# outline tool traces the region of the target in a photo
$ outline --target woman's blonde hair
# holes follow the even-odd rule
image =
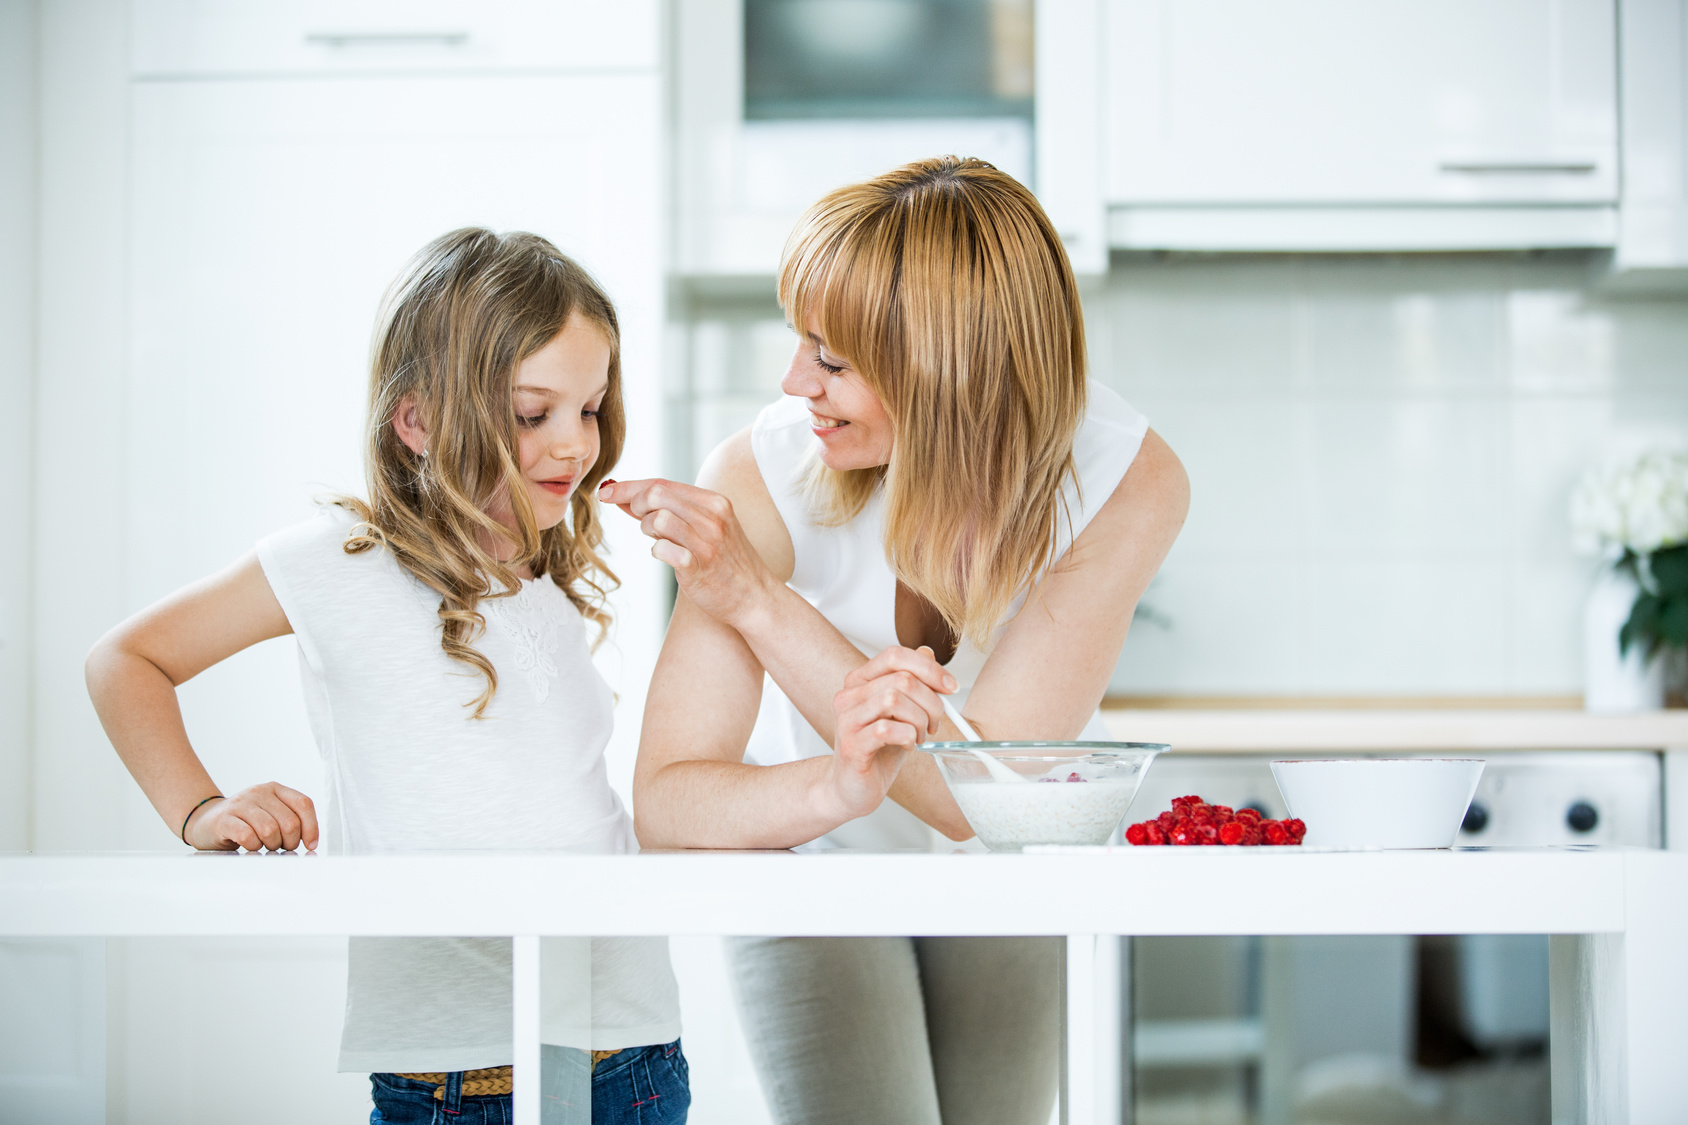
[[[485,627],[478,600],[511,595],[521,587],[514,568],[526,564],[535,577],[548,575],[602,635],[610,620],[604,597],[617,580],[598,553],[604,540],[595,502],[596,487],[619,459],[626,429],[621,394],[619,330],[613,304],[586,271],[538,235],[467,228],[447,233],[421,250],[386,295],[373,346],[366,441],[367,502],[349,496],[336,499],[361,521],[343,547],[351,555],[382,546],[409,572],[440,595],[441,646],[448,656],[475,669],[485,680],[484,690],[471,702],[479,719],[497,691],[497,673],[473,643]],[[575,314],[602,330],[610,345],[607,388],[598,413],[600,451],[571,499],[572,518],[544,531],[538,529],[520,467],[512,386],[517,366],[554,339]],[[412,396],[428,430],[426,457],[402,443],[391,422],[405,397]],[[482,545],[484,536],[520,538],[516,556],[502,562]],[[486,513],[493,501],[506,502],[517,524],[509,530]]]
[[[1079,293],[1061,240],[1030,191],[981,160],[940,156],[834,191],[810,208],[789,239],[782,258],[778,296],[789,320],[801,334],[813,324],[831,352],[846,357],[884,404],[895,431],[888,465],[837,472],[812,459],[803,478],[817,521],[833,527],[853,519],[881,486],[885,494],[885,550],[896,576],[937,609],[954,632],[984,646],[1018,594],[1053,560],[1065,481],[1076,478],[1071,445],[1086,408],[1086,356]]]

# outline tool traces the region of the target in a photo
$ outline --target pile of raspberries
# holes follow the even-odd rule
[[[1125,831],[1125,840],[1132,845],[1166,845],[1189,846],[1214,845],[1267,846],[1299,846],[1307,829],[1300,819],[1273,820],[1264,818],[1254,808],[1235,809],[1220,805],[1211,805],[1194,795],[1174,798],[1170,812],[1163,812],[1155,819],[1131,825]]]

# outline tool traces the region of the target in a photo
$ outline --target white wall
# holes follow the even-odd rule
[[[1119,264],[1087,307],[1095,372],[1143,410],[1184,460],[1193,482],[1190,518],[1147,600],[1172,620],[1169,630],[1139,622],[1126,647],[1113,690],[1140,694],[1575,695],[1581,691],[1581,609],[1595,561],[1574,554],[1566,514],[1570,489],[1583,469],[1610,451],[1653,442],[1688,445],[1688,302],[1603,299],[1595,286],[1602,263],[1582,256],[1453,255],[1389,258],[1280,257],[1138,261]]]
[[[125,256],[128,165],[127,6],[119,0],[49,0],[40,13],[40,203],[37,337],[34,688],[34,845],[41,849],[109,849],[125,843],[124,812],[135,788],[106,740],[86,697],[81,662],[92,643],[124,615],[125,528],[118,499],[126,456],[124,418],[127,324]]]
[[[28,847],[30,826],[30,767],[31,523],[33,518],[34,354],[37,141],[35,52],[37,33],[37,6],[34,0],[0,0],[0,850]]]

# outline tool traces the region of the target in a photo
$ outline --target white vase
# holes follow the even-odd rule
[[[1584,614],[1585,683],[1584,693],[1585,707],[1589,712],[1620,713],[1662,708],[1665,696],[1665,659],[1646,662],[1642,645],[1632,645],[1627,655],[1619,655],[1619,632],[1629,617],[1639,588],[1628,574],[1609,566],[1601,568],[1588,595]]]

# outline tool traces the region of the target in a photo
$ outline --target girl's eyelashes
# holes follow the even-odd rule
[[[819,351],[817,350],[815,357],[815,361],[817,365],[830,374],[836,374],[841,373],[843,369],[843,365],[833,365],[826,362]]]
[[[542,424],[548,417],[548,411],[540,414],[531,416],[517,415],[517,423],[525,428],[533,428]]]

